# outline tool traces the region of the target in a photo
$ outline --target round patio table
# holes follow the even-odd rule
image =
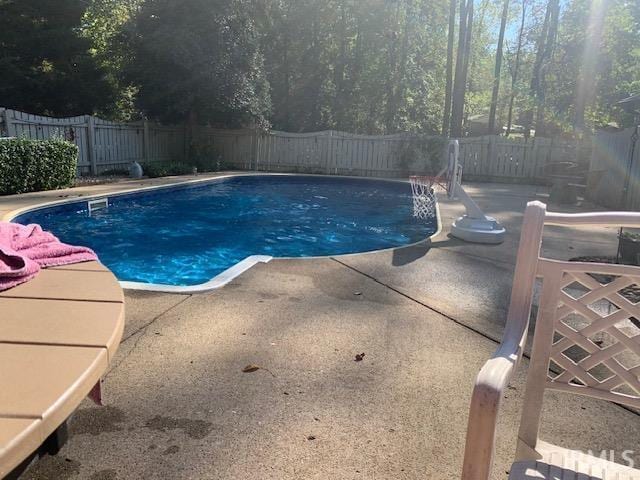
[[[94,261],[44,269],[31,281],[0,293],[0,478],[21,467],[66,424],[66,420],[89,393],[98,391],[100,379],[105,373],[117,350],[124,327],[124,303],[123,292],[114,275],[100,263]]]

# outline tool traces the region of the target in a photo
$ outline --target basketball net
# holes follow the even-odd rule
[[[416,175],[409,178],[412,190],[413,206],[413,216],[422,219],[430,218],[435,216],[437,201],[437,190],[449,193],[451,186],[451,179],[448,178],[449,170],[447,166],[438,174],[434,176],[422,176]]]
[[[410,182],[412,190],[413,206],[413,216],[420,219],[424,219],[432,217],[435,215],[437,200],[435,188],[437,184],[435,181],[435,177],[425,176],[410,176]]]

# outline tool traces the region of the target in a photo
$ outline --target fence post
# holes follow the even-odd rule
[[[494,171],[497,167],[497,162],[494,161],[495,151],[495,143],[496,139],[495,135],[490,135],[488,139],[487,156],[487,160],[489,175],[496,173],[499,173]]]
[[[88,155],[90,163],[90,167],[92,175],[96,176],[98,174],[97,167],[97,163],[95,147],[95,118],[92,116],[85,116],[87,123],[87,135]]]
[[[529,161],[533,162],[536,178],[540,178],[544,176],[544,163],[540,161],[539,144],[539,139],[536,139],[534,136],[531,140],[531,148],[527,149],[529,156],[530,160]]]
[[[253,170],[258,170],[259,154],[259,130],[257,126],[253,126],[252,131],[252,144]]]
[[[183,123],[183,161],[186,162],[189,160],[189,128],[187,123]]]
[[[6,131],[7,136],[10,137],[15,137],[16,135],[16,131],[15,126],[12,121],[12,115],[9,113],[14,111],[9,109],[4,109],[4,120]]]
[[[149,127],[149,123],[147,119],[143,119],[143,158],[145,163],[150,161],[150,142]]]
[[[329,131],[325,131],[325,141],[321,142],[322,147],[321,147],[324,151],[322,152],[325,158],[325,174],[330,174],[330,164],[329,166],[330,158],[330,146],[332,130],[327,130]]]

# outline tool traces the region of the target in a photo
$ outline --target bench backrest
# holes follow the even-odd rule
[[[640,409],[640,277],[640,267],[614,264],[575,262],[551,260],[538,255],[539,249],[532,248],[530,253],[519,256],[518,262],[531,262],[535,256],[537,276],[542,279],[542,289],[536,321],[519,437],[526,445],[534,449],[537,441],[544,390],[550,389],[579,394],[611,401]],[[581,226],[611,226],[640,227],[640,212],[615,212],[580,214],[563,214],[546,212],[544,203],[530,202],[525,215],[541,217],[540,210],[544,210],[544,221],[538,222],[540,230],[546,225]]]

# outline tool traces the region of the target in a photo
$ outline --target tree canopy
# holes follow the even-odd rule
[[[269,112],[270,100],[255,24],[250,15],[250,2],[243,0],[156,0],[143,3],[126,31],[129,60],[124,73],[133,84],[138,86],[137,104],[147,115],[166,121],[201,121],[236,127],[247,122],[265,123]]]
[[[24,110],[29,112],[63,116],[84,114],[107,109],[111,106],[114,100],[114,89],[108,78],[108,72],[100,66],[90,51],[92,40],[81,35],[81,23],[87,4],[81,0],[0,0],[0,105]]]
[[[63,115],[97,112],[115,119],[150,117],[170,123],[189,121],[229,127],[255,125],[291,131],[310,131],[329,128],[369,134],[404,132],[464,134],[476,120],[486,118],[495,133],[546,135],[580,135],[604,124],[630,125],[632,117],[614,105],[619,100],[640,91],[640,2],[631,0],[340,0],[0,0],[0,105],[40,113]]]

